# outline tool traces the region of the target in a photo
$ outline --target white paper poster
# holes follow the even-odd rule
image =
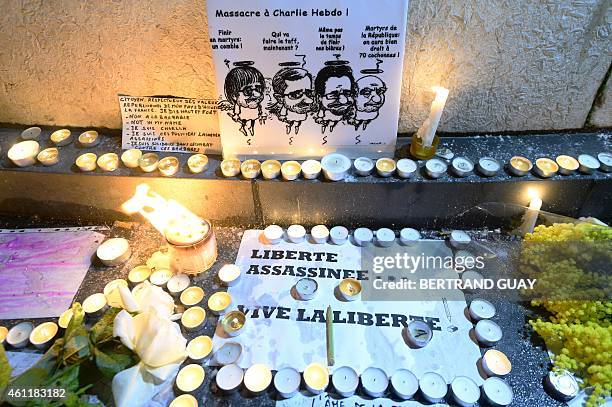
[[[312,0],[297,2],[282,0],[207,0],[207,7],[210,38],[215,68],[220,111],[219,116],[224,156],[274,156],[278,158],[298,158],[319,157],[331,151],[340,151],[354,158],[361,155],[380,156],[394,152],[397,132],[408,0]]]
[[[167,152],[213,153],[221,153],[221,148],[217,110],[217,104],[215,100],[203,100],[190,98],[147,96],[137,96],[119,95],[119,100],[123,123],[122,132],[122,149],[136,148],[143,150]]]
[[[241,268],[242,276],[238,284],[229,288],[234,306],[244,311],[248,319],[244,331],[238,337],[228,338],[218,324],[213,341],[213,348],[216,352],[225,342],[232,341],[243,344],[243,352],[237,363],[245,369],[256,363],[263,363],[275,370],[288,366],[302,371],[309,364],[315,362],[327,364],[325,312],[328,305],[332,307],[334,320],[335,366],[350,366],[359,373],[370,367],[382,368],[390,377],[398,368],[410,369],[418,378],[427,372],[438,372],[449,382],[456,376],[468,376],[481,385],[483,381],[476,363],[481,356],[479,347],[470,336],[472,324],[465,315],[465,301],[356,301],[348,302],[340,299],[337,287],[342,278],[370,279],[370,273],[361,269],[361,248],[350,243],[342,245],[305,243],[296,244],[284,241],[276,245],[267,244],[258,230],[248,230],[243,236],[236,263]],[[433,337],[426,347],[419,349],[409,347],[404,336],[404,326],[413,319],[423,320],[432,326]],[[299,300],[293,287],[304,275],[315,279],[318,285],[317,295],[310,301]],[[443,240],[429,245],[432,255],[446,256],[453,254]],[[439,278],[453,278],[457,274],[451,269],[441,269],[434,275]]]

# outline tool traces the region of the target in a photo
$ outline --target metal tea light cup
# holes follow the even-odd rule
[[[247,321],[246,316],[243,312],[236,310],[227,313],[221,320],[221,325],[226,334],[231,337],[235,337],[241,334],[244,330]]]

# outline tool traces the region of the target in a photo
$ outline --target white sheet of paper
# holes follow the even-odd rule
[[[372,400],[368,400],[358,396],[354,396],[341,399],[330,397],[326,392],[316,396],[299,394],[290,399],[277,401],[275,407],[415,407],[424,405],[414,400],[399,402],[389,399],[379,398]],[[429,407],[441,406],[445,406],[448,404],[441,404],[428,404]]]

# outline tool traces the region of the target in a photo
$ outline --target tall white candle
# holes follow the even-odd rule
[[[533,197],[530,202],[529,207],[525,213],[521,226],[521,232],[524,234],[529,233],[533,233],[539,214],[542,204],[542,200],[538,197]]]
[[[432,103],[429,115],[417,132],[417,137],[421,139],[424,146],[431,146],[442,115],[449,92],[448,89],[441,87],[434,87],[435,97]]]

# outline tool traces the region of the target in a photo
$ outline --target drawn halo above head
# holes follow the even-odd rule
[[[234,62],[232,65],[236,67],[243,67],[250,66],[254,65],[254,61],[236,61],[238,62]]]
[[[329,60],[331,61],[327,61],[323,64],[326,66],[336,66],[349,65],[349,61],[341,60]]]
[[[291,61],[288,61],[284,62],[280,62],[278,65],[278,66],[283,67],[301,67],[302,65],[302,63],[301,62]]]
[[[368,68],[370,69],[366,69],[360,70],[360,73],[365,74],[380,74],[385,72],[381,69],[375,68]]]

